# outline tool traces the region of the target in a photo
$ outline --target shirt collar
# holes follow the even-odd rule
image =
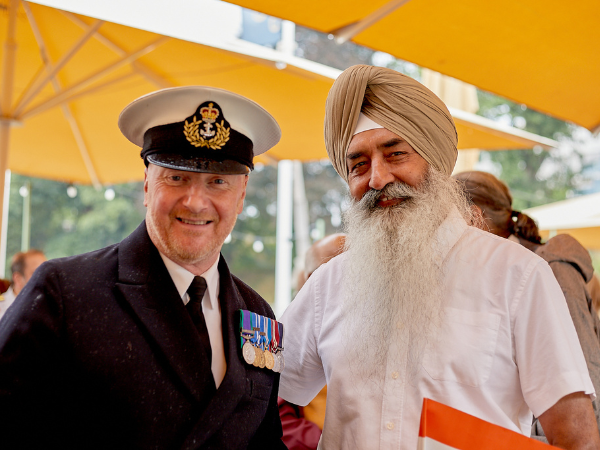
[[[189,302],[189,296],[187,295],[187,291],[195,275],[171,260],[161,253],[159,252],[162,259],[176,287],[179,294],[184,302],[185,303]],[[201,275],[207,281],[207,289],[205,297],[207,293],[209,297],[209,303],[211,308],[218,308],[218,295],[220,284],[220,279],[218,269],[219,257],[209,269]]]

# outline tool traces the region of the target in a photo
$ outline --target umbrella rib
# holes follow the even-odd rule
[[[547,150],[553,148],[557,148],[559,144],[557,141],[522,130],[495,122],[490,119],[453,108],[449,108],[451,115],[456,122],[461,123],[478,130],[483,131],[489,134],[496,136],[510,139],[516,142],[528,145],[538,145]]]
[[[104,22],[105,21],[97,21],[72,47],[69,51],[68,50],[46,75],[42,80],[37,80],[29,90],[23,93],[14,110],[14,115],[18,116],[23,110],[58,72],[74,57],[81,48],[93,35]],[[25,8],[33,30],[34,26],[31,21],[34,20],[31,11],[27,6]],[[36,32],[39,33],[39,27]],[[25,6],[27,2],[23,2]]]
[[[64,104],[60,106],[70,126],[88,173],[91,179],[92,183],[96,190],[100,190],[102,186],[100,182],[89,152],[89,151],[82,134],[79,126],[68,105]]]
[[[62,103],[61,108],[66,119],[70,126],[75,140],[93,185],[97,190],[101,188],[101,184],[90,156],[89,151],[80,128],[75,118],[72,113],[71,108],[66,103]],[[55,69],[49,57],[46,44],[35,19],[27,3],[23,2],[24,7],[29,19],[31,27],[39,47],[43,62],[49,74],[52,74],[50,81],[55,91],[58,93],[62,90],[60,83],[57,78]]]
[[[335,36],[337,44],[341,44],[351,39],[361,32],[368,28],[411,0],[391,0],[380,8],[372,13],[356,22],[340,28],[331,32]]]
[[[132,65],[135,71],[144,76],[147,80],[161,88],[172,87],[176,86],[175,84],[170,82],[142,63],[138,61],[134,61]],[[100,42],[120,56],[126,55],[127,51],[101,32],[97,32],[94,37]],[[62,11],[62,13],[77,25],[84,29],[90,28],[88,24],[87,24],[73,13]]]
[[[19,120],[23,120],[57,105],[63,102],[71,93],[88,86],[112,71],[116,70],[125,65],[139,58],[152,51],[157,47],[171,38],[166,37],[161,37],[147,45],[111,64],[91,75],[85,79],[45,101],[40,103],[19,115]]]
[[[4,44],[4,50],[2,66],[2,90],[0,98],[0,112],[4,117],[8,117],[12,99],[13,81],[14,81],[16,52],[17,47],[16,36],[18,0],[10,0],[8,7],[8,24],[6,38]]]
[[[120,76],[89,88],[78,91],[71,94],[61,99],[61,101],[52,106],[55,106],[71,102],[81,97],[87,96],[104,89],[109,86],[117,83],[131,77],[136,75],[132,72]],[[44,109],[38,112],[39,113],[48,109],[50,107],[45,107]]]

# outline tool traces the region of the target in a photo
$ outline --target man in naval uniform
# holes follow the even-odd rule
[[[243,207],[249,171],[253,168],[253,157],[268,150],[280,140],[280,129],[273,117],[253,101],[225,90],[196,86],[160,90],[135,100],[122,111],[118,126],[129,140],[142,148],[141,155],[145,163],[144,203],[147,208],[146,220],[121,243],[90,253],[43,263],[4,318],[0,332],[0,415],[2,448],[244,449],[249,448],[284,448],[277,404],[279,374],[244,363],[240,347],[239,309],[274,318],[271,309],[259,295],[230,273],[219,251]]]

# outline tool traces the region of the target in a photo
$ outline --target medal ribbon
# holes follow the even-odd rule
[[[266,342],[266,350],[270,351],[271,347],[272,337],[271,338],[272,326],[271,319],[267,318],[266,319],[267,331]]]
[[[253,332],[252,339],[251,337],[250,341],[256,348],[259,344],[259,341],[260,337],[259,332],[257,325],[258,319],[257,315],[254,313],[250,313],[251,315],[251,325]]]
[[[260,346],[261,350],[265,351],[265,344],[267,343],[266,330],[266,317],[262,316],[258,316],[260,317],[261,337],[260,342]]]
[[[279,345],[278,348],[282,350],[284,349],[283,344],[283,325],[282,323],[278,323],[278,333],[279,331],[278,341]]]
[[[276,343],[275,342],[276,349],[274,350],[278,351],[279,349],[280,335],[279,328],[279,324],[277,321],[275,324],[275,337]]]
[[[277,323],[275,320],[271,319],[271,341],[270,350],[273,355],[276,351],[277,345]]]
[[[249,337],[249,336],[253,334],[251,322],[251,312],[244,310],[240,310],[240,318],[241,340],[242,347],[246,341]]]

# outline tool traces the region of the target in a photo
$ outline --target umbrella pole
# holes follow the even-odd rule
[[[0,213],[2,213],[2,225],[0,229],[4,230],[7,226],[8,217],[4,215],[4,204],[5,198],[4,192],[6,176],[8,168],[8,159],[10,128],[10,123],[7,119],[0,118]],[[4,235],[2,237],[2,247],[6,244]]]
[[[10,194],[11,174],[10,169],[5,172],[6,175],[4,187],[3,204],[3,208],[0,212],[1,213],[0,220],[2,224],[0,231],[0,278],[6,278],[6,265],[7,247],[8,225],[9,203]]]
[[[292,238],[293,194],[293,161],[289,160],[278,161],[277,202],[276,245],[275,291],[275,301],[274,308],[277,319],[281,316],[291,301],[291,284],[293,237]]]
[[[4,213],[4,197],[5,177],[8,166],[8,160],[10,129],[11,124],[10,111],[12,96],[16,51],[17,46],[15,36],[16,36],[17,12],[19,0],[10,0],[8,7],[8,24],[6,38],[4,44],[4,58],[2,68],[2,82],[0,96],[0,211]],[[3,214],[2,221],[2,226],[0,229],[4,229],[7,225],[8,216]],[[2,240],[2,246],[6,245],[4,236]],[[2,266],[4,266],[5,261],[2,261]]]
[[[293,189],[294,207],[293,212],[294,240],[296,248],[296,256],[294,262],[294,269],[292,273],[295,277],[300,270],[304,270],[305,256],[311,244],[310,239],[310,225],[308,205],[306,194],[305,184],[303,174],[303,163],[296,159],[293,163]]]

